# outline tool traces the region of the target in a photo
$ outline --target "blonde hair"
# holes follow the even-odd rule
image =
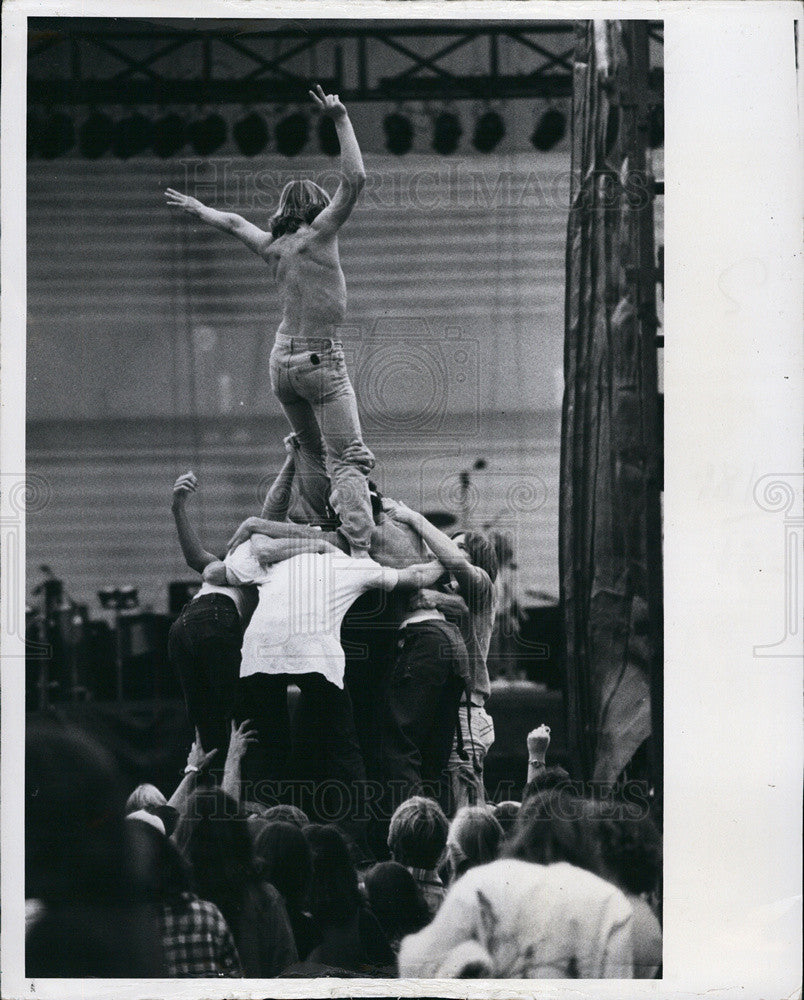
[[[271,232],[274,238],[297,231],[301,225],[311,223],[322,210],[330,204],[330,197],[324,189],[309,179],[291,181],[286,184],[281,193],[277,210],[271,218]]]

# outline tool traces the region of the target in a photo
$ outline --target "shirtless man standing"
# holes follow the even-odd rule
[[[266,261],[282,296],[283,315],[271,356],[270,373],[272,387],[298,439],[301,453],[313,463],[326,464],[332,484],[331,503],[338,514],[353,557],[367,557],[373,524],[368,487],[362,459],[367,451],[363,445],[355,394],[346,370],[342,343],[335,337],[346,311],[346,288],[338,250],[338,231],[349,216],[365,183],[365,172],[357,140],[345,108],[336,95],[326,95],[320,86],[309,93],[323,114],[333,119],[341,146],[341,180],[333,198],[311,180],[290,181],[283,190],[266,232],[236,214],[209,208],[196,199],[168,188],[166,202],[237,238]],[[361,462],[348,458],[360,452]]]

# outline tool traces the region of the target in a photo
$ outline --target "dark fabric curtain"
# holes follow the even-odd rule
[[[644,22],[590,21],[577,25],[574,73],[571,200],[566,265],[565,387],[561,456],[560,570],[566,641],[568,736],[584,778],[614,783],[651,731],[651,683],[661,659],[661,569],[659,553],[659,447],[652,183],[645,170],[647,69],[647,27]]]

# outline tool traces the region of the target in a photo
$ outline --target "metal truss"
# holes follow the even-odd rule
[[[154,21],[145,31],[139,23],[129,31],[111,22],[61,19],[30,21],[28,101],[51,104],[126,105],[216,103],[288,103],[306,100],[311,77],[289,67],[291,60],[306,53],[313,65],[327,59],[330,75],[316,76],[321,85],[348,101],[473,100],[565,97],[571,95],[575,21],[509,22],[285,22],[273,30],[243,30],[226,21],[221,28],[164,26]],[[533,67],[514,75],[501,72],[501,54],[515,52],[518,59],[525,52]],[[448,67],[447,58],[471,45],[472,73],[457,73]],[[382,75],[391,51],[408,63],[399,72]],[[443,44],[428,55],[412,46],[419,39],[440,39]],[[176,71],[179,57],[192,68],[182,76]],[[661,42],[661,24],[651,23],[651,36]],[[99,64],[112,67],[99,72]],[[237,68],[220,71],[228,64]]]

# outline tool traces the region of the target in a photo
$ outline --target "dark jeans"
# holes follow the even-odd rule
[[[171,627],[168,642],[169,658],[177,672],[183,689],[188,716],[193,726],[197,728],[205,751],[217,748],[218,752],[214,761],[216,766],[222,767],[228,747],[230,721],[233,715],[241,659],[242,625],[234,602],[227,595],[212,593],[201,595],[187,604]]]
[[[356,735],[351,701],[348,692],[337,687],[317,672],[298,675],[272,675],[257,673],[241,679],[236,714],[237,719],[249,718],[258,734],[259,745],[250,748],[243,763],[242,776],[251,785],[245,789],[246,796],[263,801],[274,801],[276,794],[273,781],[289,779],[307,783],[308,793],[294,803],[330,822],[339,818],[336,813],[354,814],[355,797],[367,778]],[[288,683],[295,683],[302,692],[295,713],[292,737],[287,698]],[[332,786],[328,792],[325,784],[332,782]]]
[[[429,620],[408,625],[399,631],[396,660],[389,691],[384,741],[389,779],[397,789],[404,789],[403,798],[415,792],[437,793],[437,787],[450,755],[456,728],[458,706],[464,687],[464,679],[468,674],[468,656],[464,642],[457,628],[445,621]]]

